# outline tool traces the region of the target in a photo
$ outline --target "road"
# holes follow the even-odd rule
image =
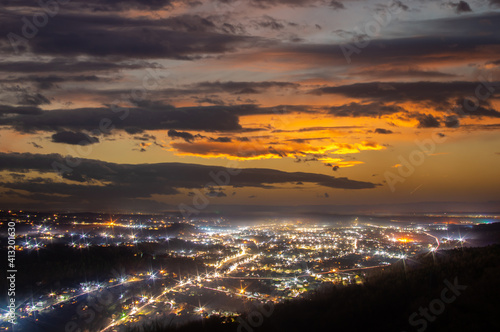
[[[190,279],[185,282],[181,281],[176,285],[169,288],[165,288],[163,292],[154,298],[151,298],[147,303],[140,307],[133,309],[127,314],[123,317],[119,319],[114,321],[99,332],[106,331],[116,326],[126,322],[130,317],[130,316],[140,312],[150,305],[154,303],[171,291],[175,289],[192,283]],[[208,279],[212,279],[219,278],[224,276],[224,274],[230,273],[233,269],[229,269],[221,274],[214,272],[212,275],[211,273],[203,274],[199,277],[200,283]],[[220,266],[222,266],[231,261],[241,258],[246,255],[245,250],[242,253],[230,259],[225,260]],[[251,256],[250,260],[257,258],[259,254]],[[238,265],[240,262],[233,263]]]
[[[437,247],[433,250],[436,251],[437,251],[441,243],[440,243],[439,239],[435,236],[429,233],[425,232],[423,233],[435,239],[437,244]]]

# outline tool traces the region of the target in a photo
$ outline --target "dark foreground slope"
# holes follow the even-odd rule
[[[500,331],[500,245],[481,248],[466,248],[462,250],[442,251],[434,255],[428,254],[413,260],[402,261],[384,270],[368,275],[366,284],[346,287],[336,287],[313,294],[308,298],[274,306],[271,314],[265,315],[257,314],[257,310],[235,322],[226,322],[215,318],[173,329],[152,326],[146,331],[245,331],[288,331],[421,331]]]

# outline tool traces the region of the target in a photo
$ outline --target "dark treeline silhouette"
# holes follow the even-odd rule
[[[431,253],[396,263],[389,267],[367,274],[364,285],[338,286],[327,287],[309,294],[303,299],[290,301],[275,306],[272,314],[253,324],[240,325],[241,320],[233,321],[216,317],[176,328],[158,323],[146,326],[144,331],[153,332],[176,331],[180,332],[201,331],[237,331],[241,332],[264,331],[274,332],[281,331],[415,331],[500,331],[500,287],[498,281],[500,274],[500,245],[481,248],[468,248]],[[441,299],[444,289],[449,288],[448,283],[467,286],[465,290],[456,290],[461,294],[445,304]],[[418,311],[433,306],[428,320]],[[241,319],[248,323],[255,315],[242,314]],[[451,289],[444,292],[448,299],[455,295]],[[409,319],[412,315],[414,324],[410,324]],[[132,332],[139,332],[131,328]]]

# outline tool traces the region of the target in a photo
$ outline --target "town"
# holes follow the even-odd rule
[[[437,255],[441,248],[452,248],[467,245],[466,236],[446,235],[450,233],[450,224],[441,222],[415,223],[393,220],[385,224],[373,221],[368,217],[345,217],[345,222],[316,222],[296,220],[268,220],[262,223],[244,224],[231,224],[223,217],[192,220],[185,220],[180,216],[154,215],[55,214],[2,211],[2,223],[16,221],[16,250],[19,262],[18,278],[29,272],[29,265],[19,265],[23,261],[50,259],[55,247],[59,254],[72,256],[57,259],[62,262],[78,257],[84,261],[85,275],[68,274],[67,267],[59,265],[49,272],[57,277],[52,280],[43,279],[44,270],[30,276],[30,286],[19,284],[15,315],[17,331],[30,331],[31,324],[50,324],[64,327],[66,331],[77,331],[80,327],[93,331],[121,331],[159,320],[178,325],[197,319],[218,316],[232,321],[251,306],[280,303],[332,285],[362,284],[366,273],[382,269],[395,262],[409,260],[417,254]],[[467,216],[460,219],[465,228],[491,222],[496,219],[483,216]],[[9,311],[2,313],[1,330],[11,331]],[[108,267],[100,268],[101,262],[92,256],[110,257]],[[71,275],[72,279],[61,282],[57,276]],[[93,270],[97,271],[95,280],[88,277]]]

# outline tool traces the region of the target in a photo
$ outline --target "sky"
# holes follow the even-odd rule
[[[334,212],[346,206],[376,206],[448,203],[498,211],[500,192],[500,32],[500,0],[439,1],[407,0],[198,0],[53,0],[49,1],[3,0],[0,15],[0,209],[153,212],[181,210],[188,217],[202,212],[261,207],[292,210],[299,206],[316,207]]]

